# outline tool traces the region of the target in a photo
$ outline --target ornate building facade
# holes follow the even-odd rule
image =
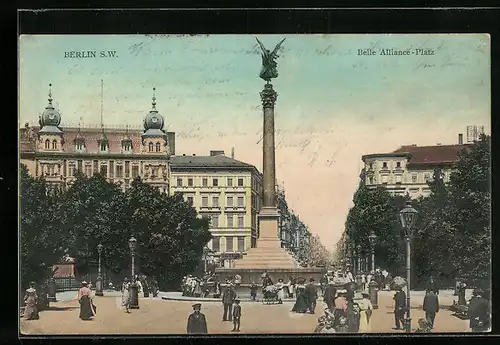
[[[213,237],[207,246],[218,256],[224,253],[244,254],[248,248],[254,247],[258,234],[257,214],[262,204],[262,175],[254,166],[226,156],[223,151],[210,151],[210,156],[183,155],[171,157],[170,163],[171,175],[171,193],[179,192],[183,194],[184,198],[195,207],[198,213],[211,218],[211,230]],[[234,258],[240,256],[235,254]]]
[[[105,128],[101,125],[101,129],[75,128],[61,128],[61,113],[54,108],[51,89],[49,92],[48,104],[39,118],[39,127],[31,127],[27,124],[20,131],[20,161],[27,166],[32,176],[43,177],[50,186],[65,188],[71,185],[76,179],[75,175],[78,170],[89,177],[100,171],[109,182],[116,183],[126,190],[136,176],[141,176],[144,182],[154,185],[162,192],[169,193],[170,174],[168,160],[174,152],[175,133],[165,133],[164,128],[164,119],[156,109],[156,99],[153,93],[152,108],[144,119],[144,131],[137,131],[121,130]]]
[[[156,110],[156,99],[153,92],[152,107],[143,120],[143,130],[126,128],[105,128],[61,127],[61,114],[53,105],[52,93],[50,89],[48,104],[39,118],[39,126],[26,125],[20,129],[20,163],[25,164],[32,176],[44,178],[48,185],[61,188],[67,188],[75,181],[77,170],[90,177],[98,172],[105,175],[109,182],[119,184],[124,191],[129,188],[134,178],[140,176],[144,182],[154,186],[164,193],[182,192],[187,201],[191,202],[199,214],[211,217],[211,230],[213,237],[208,246],[218,256],[225,253],[242,254],[249,248],[255,246],[258,230],[257,214],[262,204],[262,175],[254,166],[226,156],[223,151],[211,151],[209,156],[197,156],[175,155],[175,133],[164,131],[164,117]]]
[[[449,181],[451,171],[460,151],[469,149],[472,145],[463,143],[463,135],[459,134],[458,144],[451,145],[419,146],[414,145],[404,146],[390,153],[383,153],[371,154],[362,156],[362,161],[365,163],[363,175],[364,182],[369,188],[384,187],[393,194],[402,196],[408,194],[412,198],[417,198],[420,196],[426,196],[430,194],[430,189],[426,182],[433,178],[434,169],[438,168],[442,170],[445,183]]]

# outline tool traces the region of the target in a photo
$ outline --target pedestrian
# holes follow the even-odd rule
[[[80,312],[79,317],[83,320],[91,320],[95,313],[92,302],[91,297],[91,291],[88,287],[88,283],[82,280],[81,287],[78,291],[77,299],[78,299],[80,306]]]
[[[288,288],[289,298],[293,298],[294,296],[295,291],[295,287],[296,283],[294,278],[293,277],[289,277],[289,279],[288,284],[287,282]]]
[[[232,285],[228,282],[226,287],[222,295],[222,301],[224,309],[223,318],[222,322],[223,321],[232,321],[232,306],[236,298],[236,294],[234,290],[232,289]]]
[[[373,311],[373,307],[371,302],[369,298],[369,294],[367,293],[362,293],[362,299],[358,300],[357,302],[360,308],[360,322],[359,330],[363,333],[369,333],[371,329],[370,324],[371,314],[372,316]]]
[[[206,334],[208,333],[206,319],[204,314],[200,312],[201,310],[201,305],[202,304],[198,303],[192,306],[194,311],[193,313],[189,315],[187,325],[187,333],[190,334]]]
[[[483,291],[476,288],[473,292],[473,296],[470,301],[468,312],[469,320],[469,324],[472,332],[483,332],[489,330],[490,327],[489,306],[487,299],[482,296]]]
[[[125,277],[121,287],[121,298],[122,302],[121,303],[124,308],[125,306],[126,313],[130,313],[129,309],[130,307],[131,298],[130,289],[130,283],[127,277]]]
[[[306,288],[308,303],[309,301],[309,310],[312,315],[313,313],[314,315],[316,306],[317,300],[317,289],[316,287],[314,278],[310,278],[309,283]]]
[[[334,309],[334,303],[335,297],[337,290],[334,285],[334,281],[330,281],[332,282],[329,282],[325,290],[325,292],[323,298],[324,301],[328,307],[328,308],[332,313]]]
[[[364,272],[362,272],[361,277],[361,289],[363,292],[366,288],[366,276]]]
[[[256,298],[258,287],[255,283],[255,281],[252,281],[252,283],[250,287],[250,296],[253,302],[254,300],[255,302]]]
[[[385,279],[385,290],[389,290],[389,291],[391,290],[391,286],[393,279],[392,275],[390,274],[392,273],[388,273]]]
[[[354,278],[349,268],[348,267],[346,274],[346,278],[347,282],[354,282]]]
[[[395,302],[394,310],[395,320],[395,330],[401,330],[404,325],[404,315],[406,311],[406,295],[401,286],[398,285],[396,288],[396,292],[393,298]]]
[[[242,279],[240,275],[238,274],[236,274],[234,278],[234,282],[236,287],[239,287],[241,285]]]
[[[321,278],[320,281],[321,293],[323,297],[325,292],[328,284],[328,276],[326,272]]]
[[[347,316],[348,322],[348,328],[350,333],[357,333],[359,332],[360,324],[360,314],[361,310],[359,305],[356,301],[349,306],[348,304]]]
[[[431,290],[427,290],[427,292],[424,298],[423,305],[423,309],[425,312],[425,317],[431,329],[435,328],[434,327],[434,322],[436,314],[437,313],[439,312],[439,303],[437,294],[435,294],[435,292]]]
[[[35,320],[39,319],[38,306],[37,308],[38,298],[37,292],[35,288],[35,282],[30,282],[29,287],[26,291],[25,293],[24,300],[25,306],[23,318],[27,320]]]
[[[138,291],[138,295],[142,293],[143,293],[143,287],[140,279],[138,275],[135,275],[134,279],[134,283],[136,284]]]
[[[202,293],[201,284],[201,280],[199,278],[195,278],[195,284],[194,293],[194,297],[198,298],[201,297]]]
[[[240,300],[236,298],[234,301],[233,312],[233,327],[232,331],[235,332],[239,332],[240,330],[241,315],[241,311]]]
[[[305,281],[302,277],[298,282],[298,284],[296,287],[296,301],[292,309],[293,312],[300,313],[304,313],[308,310],[309,306],[309,303],[306,291],[306,286],[304,285]]]
[[[374,277],[374,271],[370,271],[367,276],[366,278],[366,282],[368,286],[369,286],[369,285]]]
[[[282,280],[281,277],[275,285],[276,286],[278,290],[277,295],[279,303],[280,304],[284,303],[283,302],[283,299],[285,299],[285,294],[283,278]]]

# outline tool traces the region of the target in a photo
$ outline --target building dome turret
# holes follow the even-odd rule
[[[52,84],[49,84],[49,93],[48,104],[39,119],[39,123],[41,127],[40,133],[59,133],[63,132],[58,128],[61,122],[61,116],[59,112],[54,107],[52,103],[53,99],[52,98],[51,88]]]
[[[161,136],[165,135],[163,130],[164,126],[164,119],[162,115],[157,112],[156,105],[155,88],[153,88],[152,107],[150,111],[146,116],[144,120],[144,128],[145,130],[143,136]]]

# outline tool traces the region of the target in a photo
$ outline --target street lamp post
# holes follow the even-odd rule
[[[206,275],[207,271],[207,256],[209,251],[208,247],[204,247],[203,249],[204,263],[204,272]]]
[[[129,246],[131,254],[131,276],[132,282],[130,285],[130,309],[139,309],[138,288],[135,281],[135,253],[137,242],[137,240],[133,237],[132,236],[129,240]]]
[[[411,318],[410,314],[411,304],[410,292],[411,288],[410,282],[411,276],[411,240],[413,235],[413,231],[418,215],[418,211],[413,208],[411,201],[407,201],[405,206],[400,212],[400,218],[401,222],[404,232],[406,243],[406,254],[407,296],[406,295],[407,301],[406,300],[407,308],[407,317],[405,321],[405,326],[406,332],[411,332]]]
[[[357,270],[356,274],[359,275],[361,274],[361,245],[358,245],[357,248]]]
[[[369,237],[369,241],[371,250],[371,271],[375,272],[375,245],[377,237],[374,232],[375,231],[371,231],[371,233]]]
[[[97,246],[98,254],[98,273],[96,281],[96,293],[94,293],[98,296],[103,296],[103,281],[101,273],[101,256],[103,248],[103,246],[104,245],[100,244]]]

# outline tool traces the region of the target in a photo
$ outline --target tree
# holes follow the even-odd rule
[[[455,170],[451,173],[449,186],[450,200],[449,222],[454,229],[451,251],[454,258],[453,264],[458,274],[479,284],[490,281],[491,277],[491,165],[491,137],[483,134],[469,152],[465,150],[460,153]]]
[[[402,207],[404,203],[404,198],[392,196],[388,191],[381,187],[374,189],[368,189],[365,185],[361,184],[354,196],[354,205],[349,211],[346,222],[346,235],[350,241],[346,244],[351,249],[351,253],[355,254],[355,250],[358,246],[367,251],[370,249],[369,236],[372,230],[377,236],[377,241],[375,246],[376,256],[376,265],[387,269],[395,274],[402,273],[404,266],[404,244],[401,227],[399,219],[399,211]]]
[[[314,266],[323,267],[321,266],[327,267],[330,265],[331,259],[331,255],[324,245],[321,242],[319,236],[315,234],[311,236],[308,261],[309,265]]]
[[[185,202],[182,194],[177,193],[172,196],[160,193],[157,189],[149,185],[142,183],[140,179],[136,179],[126,194],[128,213],[134,216],[130,219],[131,229],[138,229],[142,231],[135,231],[135,235],[138,242],[138,253],[141,265],[141,272],[151,276],[155,276],[162,286],[170,286],[179,282],[182,276],[193,271],[199,265],[203,252],[204,247],[212,237],[209,228],[209,219],[205,217],[199,217],[196,211],[189,203]]]
[[[58,200],[59,195],[55,193],[50,193],[44,180],[31,177],[26,166],[21,163],[20,176],[20,252],[21,284],[22,288],[26,288],[31,280],[41,284],[52,274],[51,270],[53,265],[58,263],[66,251],[65,236],[62,236],[61,230],[59,226],[60,219],[61,205]]]
[[[74,183],[61,198],[63,205],[61,226],[68,238],[69,246],[69,255],[77,260],[76,270],[78,274],[85,274],[97,262],[98,256],[97,248],[98,244],[102,244],[104,249],[102,256],[103,264],[114,272],[119,273],[127,269],[130,255],[127,242],[130,237],[130,216],[125,211],[125,199],[120,189],[117,185],[107,182],[105,177],[99,174],[89,177],[78,172]]]

